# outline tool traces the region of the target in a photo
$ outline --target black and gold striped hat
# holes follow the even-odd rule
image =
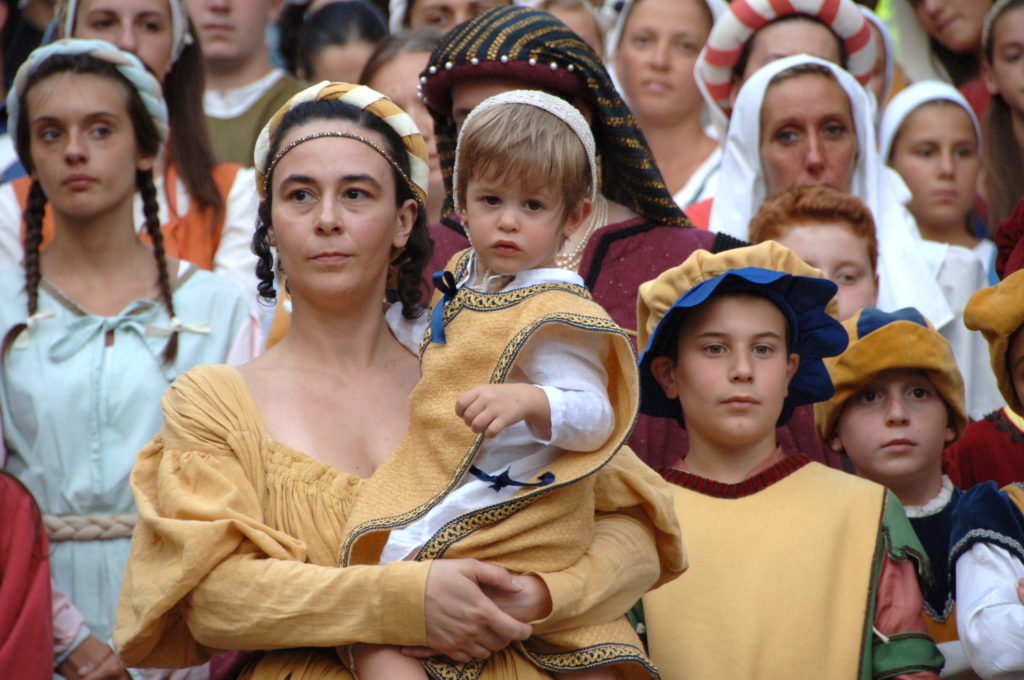
[[[601,192],[610,200],[624,205],[646,218],[659,224],[687,227],[693,226],[672,199],[645,139],[598,57],[586,43],[560,21],[547,12],[519,6],[498,6],[477,15],[450,31],[433,53],[420,80],[421,94],[434,119],[436,140],[446,188],[445,212],[451,211],[453,170],[457,136],[451,108],[451,91],[454,85],[481,79],[509,79],[518,88],[541,89],[562,97],[577,105],[585,104],[590,110],[600,163]]]

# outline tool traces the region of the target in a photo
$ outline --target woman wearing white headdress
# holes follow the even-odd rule
[[[710,119],[694,75],[695,64],[715,21],[728,8],[724,0],[629,0],[624,5],[606,42],[606,51],[609,71],[630,107],[654,154],[656,162],[675,201],[681,208],[714,195],[721,154],[718,141],[710,130]]]
[[[925,240],[921,245],[958,320],[940,330],[951,344],[964,380],[968,411],[972,418],[978,419],[1005,405],[989,366],[988,347],[981,335],[966,328],[962,322],[964,308],[974,291],[999,282],[993,268],[996,251],[993,242],[973,235],[978,174],[981,166],[981,129],[968,102],[952,85],[936,81],[920,81],[903,90],[891,101],[882,118],[879,145],[882,159],[901,175],[913,195],[907,206]]]
[[[848,72],[833,64],[807,55],[799,55],[775,61],[756,72],[740,90],[724,146],[720,185],[711,210],[710,229],[746,239],[749,221],[764,199],[795,186],[825,184],[860,197],[871,210],[878,228],[880,285],[877,306],[892,311],[909,305],[918,308],[938,329],[954,322],[954,315],[923,252],[923,246],[912,217],[903,205],[911,196],[897,174],[885,167],[876,149],[870,101],[866,92]]]

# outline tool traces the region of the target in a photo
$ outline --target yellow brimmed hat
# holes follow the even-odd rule
[[[846,335],[836,318],[835,283],[823,278],[819,270],[808,265],[791,251],[773,240],[758,245],[734,249],[715,254],[702,250],[695,251],[680,265],[665,271],[655,279],[640,285],[638,301],[638,344],[644,350],[639,366],[641,386],[641,411],[651,416],[674,417],[682,423],[681,407],[678,401],[667,397],[650,370],[654,357],[670,354],[682,319],[690,310],[718,293],[747,293],[763,297],[774,303],[787,319],[790,331],[790,352],[800,355],[800,364],[789,385],[789,390],[779,421],[783,425],[797,406],[813,403],[831,395],[832,388],[821,358],[838,354],[846,345]]]
[[[950,345],[917,309],[905,308],[891,313],[867,307],[842,324],[849,336],[849,346],[840,356],[824,360],[836,392],[831,398],[815,405],[815,421],[819,438],[825,443],[834,433],[835,424],[846,402],[882,372],[894,369],[918,369],[925,372],[949,408],[956,437],[961,436],[967,424],[964,384]]]
[[[1011,336],[1024,324],[1024,270],[1018,270],[1007,277],[997,285],[977,291],[970,299],[964,311],[964,322],[968,329],[980,331],[988,343],[992,369],[1001,393],[1009,406],[1019,415],[1024,415],[1024,408],[1015,390],[1009,368],[1008,348]]]

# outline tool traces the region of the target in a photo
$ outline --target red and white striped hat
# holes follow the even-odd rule
[[[708,97],[728,116],[730,112],[729,94],[732,88],[732,70],[738,62],[748,41],[763,27],[778,18],[795,14],[803,14],[820,20],[843,40],[847,55],[846,69],[863,85],[869,81],[875,58],[875,49],[869,24],[852,0],[732,0],[728,11],[716,20],[696,67],[698,81]]]

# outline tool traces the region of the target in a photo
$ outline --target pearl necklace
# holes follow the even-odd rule
[[[608,203],[606,198],[599,193],[594,203],[594,210],[582,236],[573,249],[566,253],[559,252],[555,257],[555,264],[559,268],[573,271],[577,271],[584,252],[593,234],[600,228],[606,225],[608,214]]]

